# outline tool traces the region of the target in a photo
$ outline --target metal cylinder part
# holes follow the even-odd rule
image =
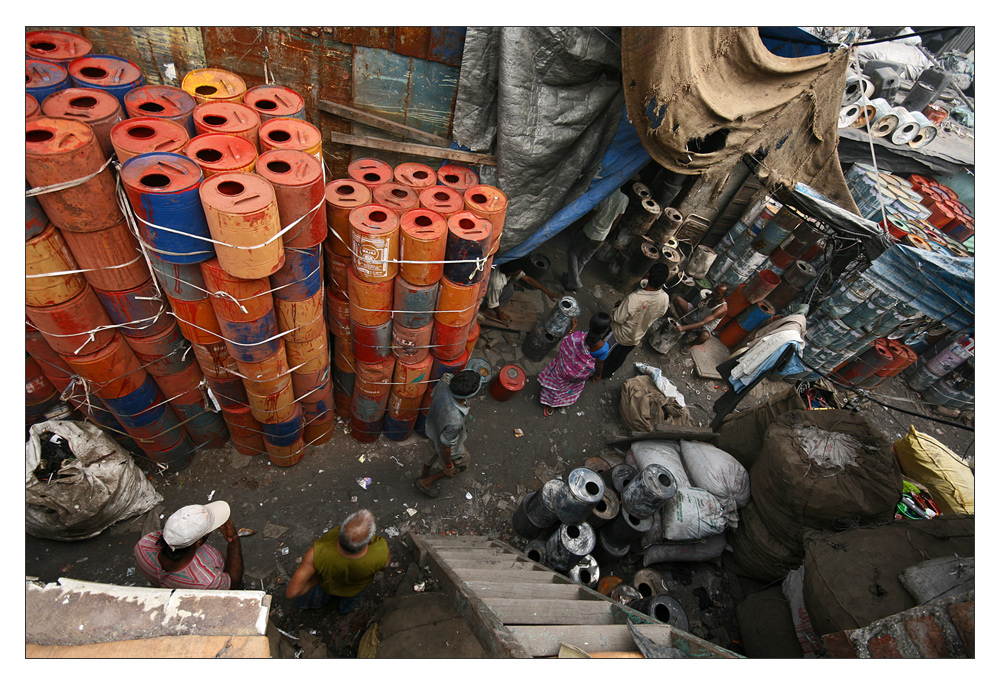
[[[597,562],[592,555],[588,554],[575,564],[568,572],[568,576],[576,582],[584,586],[591,588],[595,588],[600,580],[600,568]]]
[[[567,572],[584,557],[593,551],[597,539],[593,530],[587,523],[577,525],[561,524],[558,529],[549,536],[546,543],[546,555],[550,566],[558,571]]]
[[[524,554],[533,561],[542,565],[546,565],[546,546],[545,541],[539,540],[530,540],[523,548]]]
[[[632,586],[637,589],[643,598],[647,598],[669,592],[665,575],[661,572],[655,569],[649,567],[645,567],[636,572],[632,582]]]
[[[610,478],[611,486],[617,494],[621,495],[622,491],[629,482],[634,479],[637,473],[636,469],[630,465],[624,463],[615,466],[611,469]]]
[[[631,514],[622,507],[617,517],[599,530],[599,534],[604,538],[609,546],[614,549],[628,548],[629,544],[651,529],[653,525],[653,516],[641,517]]]
[[[596,531],[615,518],[620,510],[620,501],[616,493],[610,488],[605,488],[603,495],[600,501],[595,504],[592,512],[587,521]]]
[[[621,583],[614,587],[611,591],[609,596],[613,602],[619,603],[624,605],[628,605],[632,602],[640,600],[642,596],[639,593],[635,588],[627,584]]]
[[[647,615],[664,623],[685,631],[689,630],[689,623],[687,615],[681,604],[673,597],[665,594],[661,594],[633,601],[627,604],[633,609]]]
[[[560,338],[569,332],[573,319],[579,317],[582,312],[582,309],[577,300],[571,296],[563,296],[551,310],[543,325],[544,330],[549,333]]]
[[[621,504],[623,509],[639,518],[649,517],[658,510],[676,493],[677,487],[676,480],[669,470],[660,465],[653,463],[648,465],[640,471],[637,477],[631,480],[622,492]]]
[[[602,501],[605,489],[604,482],[596,472],[584,467],[572,470],[567,476],[565,486],[558,493],[554,502],[556,514],[561,522],[572,525],[580,525],[587,521],[594,510],[596,504]]]

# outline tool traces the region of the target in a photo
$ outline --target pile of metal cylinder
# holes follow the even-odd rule
[[[631,545],[653,526],[653,515],[676,493],[677,485],[672,473],[660,465],[652,464],[639,471],[627,464],[621,464],[598,472],[585,466],[571,470],[565,480],[551,479],[540,489],[525,495],[513,516],[513,527],[516,533],[529,541],[524,551],[531,559],[564,573],[585,586],[596,587],[599,577],[599,559],[609,561],[623,557],[629,552]]]
[[[296,465],[308,447],[330,439],[337,414],[350,421],[356,439],[371,442],[382,432],[400,441],[416,427],[429,387],[444,373],[464,369],[479,333],[475,317],[500,238],[508,199],[466,167],[403,163],[394,168],[376,159],[355,160],[344,179],[327,181],[320,130],[305,120],[305,100],[291,89],[270,84],[249,88],[240,76],[221,69],[195,69],[184,76],[180,86],[147,86],[137,65],[114,55],[90,55],[92,45],[79,35],[59,31],[28,32],[26,43],[26,258],[27,352],[26,403],[28,420],[68,416],[55,406],[61,397],[148,462],[147,469],[171,471],[186,467],[197,449],[222,446],[231,436],[235,449],[246,455],[266,454],[275,466]]]

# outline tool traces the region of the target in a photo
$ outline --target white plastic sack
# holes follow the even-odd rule
[[[724,532],[727,524],[727,520],[722,502],[715,496],[707,491],[697,488],[678,488],[677,492],[661,509],[663,533],[664,539],[668,541],[692,541],[708,538]]]
[[[685,469],[681,456],[680,444],[676,441],[649,440],[633,442],[628,455],[632,458],[631,463],[627,456],[626,461],[640,471],[650,464],[656,464],[665,468],[673,475],[678,487],[688,487],[692,485]]]
[[[805,606],[803,590],[804,586],[804,565],[788,574],[782,582],[782,590],[789,605],[796,634],[805,657],[815,659],[823,649],[823,644],[812,624]]]
[[[655,386],[667,397],[675,399],[682,408],[686,406],[683,394],[680,393],[676,386],[667,379],[659,368],[637,362],[635,366],[638,372],[651,376]]]
[[[730,454],[710,444],[696,441],[681,441],[681,454],[687,474],[693,486],[706,490],[719,498],[722,502],[730,525],[735,528],[738,524],[738,509],[746,506],[750,498],[750,477],[746,469]]]
[[[85,422],[67,421],[47,421],[31,427],[25,455],[26,480],[25,489],[26,533],[39,538],[69,541],[91,538],[117,522],[146,512],[163,500],[126,451],[95,426]],[[41,435],[47,430],[67,440],[76,459],[65,463],[54,478],[46,482],[39,481],[32,471],[39,465],[41,456]]]

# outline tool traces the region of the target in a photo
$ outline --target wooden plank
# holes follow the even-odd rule
[[[94,44],[94,53],[115,55],[131,60],[140,68],[147,84],[180,86],[181,79],[189,71],[207,66],[201,30],[196,27],[85,27],[81,34]]]
[[[515,555],[506,551],[495,548],[497,547],[481,548],[464,548],[454,547],[452,548],[434,548],[435,551],[445,559],[450,560],[504,560],[528,562],[531,560],[522,553]]]
[[[425,536],[421,538],[427,546],[437,549],[444,547],[458,547],[466,545],[484,545],[495,546],[492,540],[485,536],[440,535],[442,536]]]
[[[615,622],[610,610],[612,605],[606,602],[590,600],[580,600],[523,598],[521,599],[492,599],[485,601],[487,605],[505,625],[585,625],[614,624]]]
[[[584,595],[576,584],[548,583],[517,583],[507,580],[505,575],[502,581],[466,581],[469,589],[489,604],[488,599],[499,599],[503,598],[516,599],[532,598],[543,599],[556,599],[579,600],[584,599]]]
[[[267,636],[164,636],[164,637],[72,646],[26,644],[25,658],[235,658],[271,658]]]
[[[515,560],[503,559],[469,559],[465,558],[451,559],[439,556],[451,566],[455,568],[467,569],[490,570],[500,574],[506,570],[515,571],[546,571],[543,567],[537,566],[532,562],[524,562]]]
[[[531,656],[496,616],[481,600],[465,588],[461,576],[424,544],[420,536],[410,533],[410,540],[426,553],[428,563],[437,580],[442,584],[443,590],[451,596],[457,611],[467,624],[490,658],[509,657],[526,658]]]
[[[332,142],[379,150],[431,157],[437,159],[445,159],[473,164],[483,164],[491,166],[497,166],[497,160],[495,156],[437,147],[396,142],[378,138],[345,134],[330,132],[329,137]]]
[[[541,583],[554,583],[560,580],[555,572],[512,570],[503,571],[501,578],[495,569],[485,569],[458,568],[454,570],[460,574],[463,581],[496,581],[499,577],[508,582]]]
[[[480,325],[504,330],[528,332],[533,331],[537,324],[539,315],[536,309],[536,305],[528,294],[522,291],[515,291],[510,300],[507,304],[499,308],[509,319],[504,323],[487,315],[484,311],[479,313],[478,318]]]
[[[638,441],[651,440],[693,440],[710,442],[719,437],[719,434],[706,427],[691,427],[679,426],[675,428],[652,432],[638,433],[632,436],[612,439],[606,443],[610,446],[628,444]]]
[[[730,355],[729,349],[714,336],[710,336],[705,343],[693,346],[690,350],[695,367],[695,371],[698,376],[718,380],[723,380],[716,368],[728,359]]]
[[[446,147],[450,145],[451,141],[445,138],[416,129],[352,107],[339,103],[321,99],[318,103],[319,109],[330,114],[370,126],[411,139],[421,141],[428,144]]]

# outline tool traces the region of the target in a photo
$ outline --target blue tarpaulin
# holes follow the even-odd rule
[[[765,47],[772,53],[779,56],[793,58],[821,54],[831,50],[827,43],[821,39],[797,27],[758,27],[758,32]]]
[[[520,243],[496,258],[494,264],[500,265],[528,254],[580,218],[620,187],[634,174],[646,165],[652,159],[641,144],[634,126],[627,119],[623,110],[618,129],[612,142],[601,160],[600,168],[585,193],[561,209],[533,234]]]

